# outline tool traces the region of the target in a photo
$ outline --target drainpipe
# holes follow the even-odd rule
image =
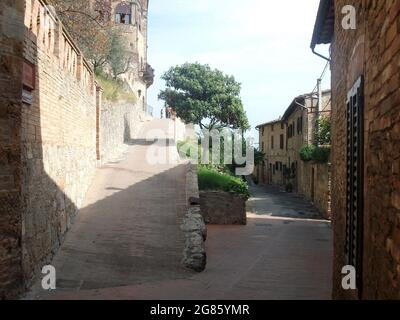
[[[318,123],[319,117],[319,116],[322,106],[322,79],[318,79],[317,81],[318,91],[318,104],[316,110],[316,120],[315,129],[317,133],[319,129]],[[317,147],[319,144],[317,140],[315,139],[315,143]],[[315,134],[314,133],[314,138],[315,138]]]
[[[312,53],[321,58],[329,62],[331,62],[331,59],[326,57],[323,55],[315,51],[315,47],[314,43],[311,47],[312,51]]]

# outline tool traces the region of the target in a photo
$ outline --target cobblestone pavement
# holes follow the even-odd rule
[[[287,198],[280,194],[256,187],[251,189],[254,196],[249,202],[249,210],[257,203],[256,213],[248,212],[248,226],[208,226],[207,252],[208,264],[205,272],[197,274],[173,273],[165,275],[161,278],[155,275],[151,278],[142,277],[142,281],[128,285],[97,288],[82,288],[78,291],[61,291],[48,295],[41,295],[45,299],[176,299],[180,300],[193,299],[271,299],[275,300],[286,299],[309,300],[330,299],[331,293],[332,237],[330,223],[324,220],[310,219],[311,215],[301,213],[309,206],[293,195]],[[144,271],[130,269],[133,274],[137,273],[136,277],[141,278]],[[300,203],[301,211],[296,217],[293,212]],[[159,250],[155,250],[153,254],[162,254],[163,247],[161,243]],[[158,237],[150,229],[148,237]],[[146,237],[147,232],[142,232],[141,236]],[[152,268],[151,272],[157,272],[157,268]],[[105,280],[111,278],[104,273]],[[146,262],[140,267],[147,268]],[[281,209],[283,217],[278,216]],[[145,219],[144,215],[139,219]],[[97,267],[91,270],[95,272]],[[116,272],[109,269],[111,273]]]

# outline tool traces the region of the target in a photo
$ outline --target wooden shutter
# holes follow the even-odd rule
[[[348,265],[355,267],[357,274],[357,288],[360,295],[362,288],[362,263],[363,241],[363,154],[363,134],[364,104],[363,79],[362,77],[357,80],[355,84],[348,94],[347,101],[347,200],[346,223],[346,255]]]

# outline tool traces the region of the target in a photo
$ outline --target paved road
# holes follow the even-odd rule
[[[88,192],[85,205],[68,234],[65,242],[55,257],[52,264],[57,268],[57,293],[121,286],[173,279],[184,278],[192,274],[181,267],[183,247],[183,236],[180,230],[180,220],[185,211],[185,165],[179,164],[175,145],[173,141],[169,143],[165,138],[173,138],[173,126],[169,126],[170,120],[156,120],[146,124],[142,131],[141,139],[132,141],[125,159],[105,166],[99,169]],[[169,155],[171,162],[167,164],[154,164],[153,156],[150,162],[145,160],[149,154],[159,156],[161,161],[164,156]],[[37,283],[31,295],[41,297],[41,290]],[[156,137],[160,139],[155,144],[150,141]],[[166,137],[159,137],[160,130]],[[151,138],[149,142],[144,138]]]
[[[156,174],[151,170],[143,169],[130,174],[128,162],[140,160],[131,155],[112,170],[110,176],[104,177],[103,186],[109,186],[122,191],[115,191],[116,201],[107,206],[108,210],[102,204],[86,212],[69,237],[56,259],[56,264],[61,270],[60,274],[63,279],[72,279],[73,288],[61,290],[51,294],[40,294],[41,299],[255,299],[331,299],[332,235],[329,221],[312,219],[315,213],[312,209],[308,212],[308,204],[295,196],[286,197],[275,190],[259,188],[252,188],[253,197],[249,202],[248,222],[248,226],[208,226],[207,252],[209,264],[203,273],[196,274],[183,271],[179,265],[181,239],[178,233],[175,210],[179,210],[172,200],[181,185],[176,177],[181,175],[180,168],[165,168],[166,172]],[[138,179],[137,186],[131,187],[119,179]],[[119,172],[122,167],[122,173],[115,177],[110,177]],[[132,207],[133,202],[139,202]]]

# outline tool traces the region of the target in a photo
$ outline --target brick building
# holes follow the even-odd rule
[[[323,0],[320,4],[311,45],[312,49],[316,50],[318,44],[331,44],[332,94],[332,148],[332,206],[334,237],[334,254],[333,297],[339,299],[400,299],[400,100],[400,1],[350,0]],[[341,285],[343,276],[340,271],[347,265],[355,266],[357,277],[357,290],[344,290]],[[355,24],[353,28],[349,28],[349,18]]]

